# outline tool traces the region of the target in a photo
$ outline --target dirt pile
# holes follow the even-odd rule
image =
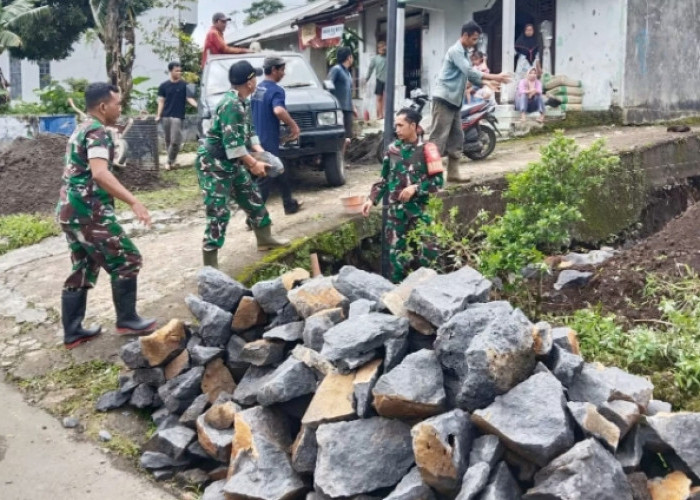
[[[372,133],[360,138],[353,138],[346,152],[346,160],[351,163],[360,164],[375,164],[379,163],[377,157],[377,152],[383,142],[383,134],[379,133]]]
[[[62,135],[50,134],[41,134],[34,138],[17,138],[0,152],[0,183],[3,187],[3,195],[0,199],[0,215],[7,215],[17,213],[51,213],[55,208],[60,187],[68,138]],[[127,168],[115,173],[122,183],[131,190],[150,190],[168,186],[159,177],[157,172],[132,169]]]

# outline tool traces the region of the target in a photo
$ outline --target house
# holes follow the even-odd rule
[[[101,42],[93,36],[83,35],[80,41],[76,43],[72,54],[64,60],[35,62],[13,58],[7,50],[0,55],[0,68],[11,85],[11,99],[32,102],[39,100],[33,90],[43,88],[51,79],[60,82],[70,78],[78,79],[82,78],[92,81],[106,81],[105,53]],[[153,8],[143,13],[139,18],[139,26],[136,33],[137,45],[135,51],[136,56],[132,72],[134,77],[145,77],[149,79],[140,85],[141,90],[156,86],[167,77],[167,61],[161,60],[143,40],[143,34],[154,30],[165,17],[176,16],[178,21],[185,31],[191,32],[197,25],[197,0],[188,0],[186,8],[174,11],[164,8]]]
[[[542,43],[549,46],[550,57],[547,63],[553,74],[581,80],[585,91],[582,104],[583,111],[618,110],[624,123],[641,123],[700,114],[700,66],[696,63],[700,31],[696,2],[676,0],[493,0],[406,0],[399,9],[404,36],[397,45],[403,56],[397,64],[400,85],[407,92],[418,86],[430,93],[446,49],[459,38],[461,24],[473,18],[484,30],[481,49],[486,52],[491,71],[514,71],[515,59],[514,42],[526,23],[534,23],[543,35]],[[359,67],[361,76],[365,73],[378,41],[387,38],[386,0],[346,0],[328,8],[287,19],[290,25],[296,25],[300,42],[304,34],[339,24],[356,28],[362,40]],[[324,50],[310,48],[308,57],[318,65],[317,72],[322,75],[320,63]],[[257,38],[265,46],[269,34],[261,30]],[[293,43],[293,35],[287,32],[287,43]]]

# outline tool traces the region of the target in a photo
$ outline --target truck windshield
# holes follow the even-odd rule
[[[301,57],[288,57],[286,60],[286,66],[285,77],[281,80],[280,85],[287,88],[302,87],[310,87],[319,88],[319,81],[307,63]],[[207,95],[222,94],[231,88],[228,79],[228,72],[231,65],[236,62],[245,58],[230,59],[212,60],[209,65],[206,87],[206,91]],[[264,56],[256,55],[246,59],[255,67],[262,68]],[[263,74],[259,79],[265,78]]]

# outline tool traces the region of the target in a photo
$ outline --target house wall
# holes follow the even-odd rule
[[[645,0],[627,0],[628,7],[624,69],[624,98],[623,119],[628,123],[641,123],[664,119],[672,119],[700,114],[700,64],[700,47],[698,43],[700,36],[700,2],[684,0],[658,0],[652,3]]]
[[[620,105],[624,62],[624,43],[626,28],[626,8],[627,0],[619,0],[612,2],[608,0],[558,0],[556,22],[556,59],[555,64],[556,74],[582,81],[585,93],[583,99],[583,110],[605,110]]]

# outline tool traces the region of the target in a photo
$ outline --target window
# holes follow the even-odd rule
[[[38,65],[39,67],[40,89],[43,89],[51,83],[50,61],[43,60],[45,61],[39,61]]]
[[[21,100],[22,96],[22,83],[21,60],[10,56],[10,84],[11,88],[10,93],[11,98],[14,99]]]

